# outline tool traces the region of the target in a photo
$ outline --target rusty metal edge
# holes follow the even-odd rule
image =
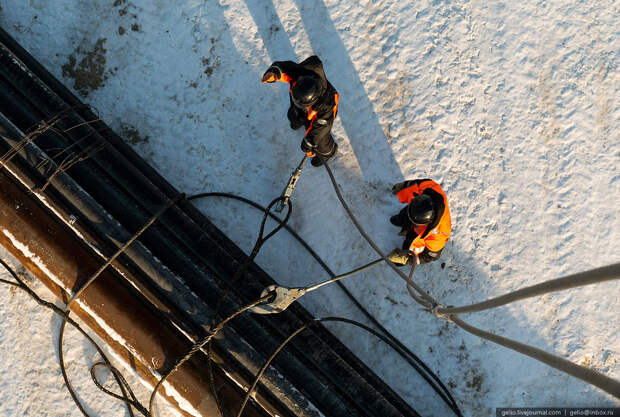
[[[96,208],[88,206],[87,196],[83,190],[78,190],[79,186],[72,183],[70,178],[63,179],[66,174],[55,176],[47,192],[32,191],[27,194],[51,211],[59,221],[90,249],[94,256],[99,258],[102,263],[107,259],[105,254],[113,248],[107,248],[101,237],[85,226],[88,221],[80,221],[81,216],[102,223],[109,222],[105,213],[95,213]],[[150,263],[145,266],[153,272],[161,263],[146,259],[144,254],[136,264],[140,271],[135,271],[116,260],[110,267],[114,269],[143,296],[192,343],[205,334],[204,328],[186,320],[176,304],[162,297],[151,289],[151,284],[148,277],[141,277],[141,265],[145,262]],[[223,350],[229,348],[237,350],[241,347],[234,343],[240,336],[232,330],[225,330],[226,336],[222,341],[227,342],[222,346],[215,342],[210,355],[223,376],[243,391],[249,389],[253,375],[249,374],[245,368],[241,369],[228,356]],[[45,157],[33,143],[22,149],[12,160],[4,163],[4,167],[10,175],[24,187],[30,190],[35,189],[40,180],[27,162]],[[256,404],[271,415],[285,416],[292,413],[287,409],[282,408],[282,404],[269,393],[269,389],[260,387],[254,397]],[[24,135],[0,112],[0,150],[4,146],[4,142],[11,146],[16,146],[18,137],[23,139]],[[56,190],[61,194],[71,193],[73,201],[82,202],[72,209],[61,202],[51,190]],[[191,309],[195,317],[200,306],[194,302],[186,307]],[[161,273],[154,282],[166,281],[165,275]],[[137,241],[128,250],[130,255],[132,247],[141,246],[141,242]],[[112,232],[107,229],[105,235],[107,236]],[[135,260],[135,256],[129,256],[130,260]],[[81,211],[86,206],[86,213]],[[114,246],[115,250],[121,242]],[[53,170],[53,165],[48,168]],[[190,292],[189,288],[184,291]]]
[[[176,332],[166,325],[143,303],[132,292],[112,270],[106,270],[83,295],[71,310],[102,339],[126,365],[134,369],[142,379],[152,386],[156,383],[157,375],[163,374],[173,363],[189,349],[189,344]],[[0,172],[0,243],[61,300],[66,301],[68,296],[97,269],[101,263],[51,215],[44,210],[5,173]],[[167,380],[167,385],[159,392],[184,415],[213,415],[215,403],[202,370],[206,370],[206,359],[195,357]],[[225,402],[238,405],[242,397],[240,392],[232,387],[229,383],[222,396]],[[264,412],[252,407],[246,415],[265,416]],[[184,395],[168,394],[172,390]]]

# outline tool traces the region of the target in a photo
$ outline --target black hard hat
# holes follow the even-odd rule
[[[304,109],[311,106],[317,102],[322,93],[319,79],[315,76],[307,75],[299,78],[291,87],[291,97],[296,107]]]
[[[428,224],[432,222],[434,217],[434,204],[432,198],[426,194],[421,194],[416,197],[409,203],[407,212],[409,218],[413,223],[418,224]]]

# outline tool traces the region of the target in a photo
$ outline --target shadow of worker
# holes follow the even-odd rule
[[[271,60],[276,61],[288,60],[299,61],[298,57],[293,48],[276,11],[274,4],[271,0],[245,0],[246,6],[257,28],[259,34],[268,53]]]
[[[364,177],[373,182],[377,181],[378,170],[382,179],[390,184],[404,179],[402,173],[387,142],[379,121],[362,83],[323,1],[307,2],[300,0],[294,0],[298,9],[313,50],[326,65],[326,74],[341,96],[339,107],[339,116]],[[258,2],[246,0],[246,5],[256,24],[265,46],[272,60],[287,60],[296,57],[294,50],[284,31],[272,0]]]
[[[363,174],[367,180],[376,181],[377,169],[381,172],[380,176],[389,182],[395,182],[403,179],[403,175],[383,132],[379,120],[367,95],[364,85],[361,81],[353,63],[323,1],[306,2],[302,0],[294,0],[297,6],[313,49],[329,64],[328,72],[330,80],[339,92],[342,98],[339,108],[339,116]]]

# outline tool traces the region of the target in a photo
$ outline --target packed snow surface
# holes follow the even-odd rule
[[[413,279],[447,306],[469,304],[550,279],[620,261],[620,134],[620,2],[614,1],[349,0],[183,0],[177,1],[115,0],[1,0],[0,24],[48,69],[90,104],[176,187],[188,194],[207,191],[231,192],[266,204],[279,194],[302,155],[298,147],[302,133],[290,130],[285,116],[288,104],[285,84],[260,85],[260,77],[273,60],[301,60],[314,53],[322,59],[327,76],[342,96],[334,135],[340,151],[330,164],[355,215],[384,252],[402,244],[388,218],[401,208],[389,188],[402,179],[431,178],[440,182],[449,199],[453,230],[440,261],[417,268]],[[444,380],[467,417],[495,415],[495,407],[620,406],[619,400],[532,359],[480,339],[421,310],[408,295],[402,280],[384,264],[343,281],[369,310]],[[620,283],[615,281],[538,297],[461,318],[476,326],[527,343],[620,380]],[[80,416],[61,384],[54,348],[58,321],[13,290],[0,287],[1,415]],[[336,273],[346,272],[377,257],[355,229],[339,204],[324,169],[306,166],[294,194],[291,224]],[[390,350],[355,327],[329,325],[332,331],[423,416],[449,416],[449,411],[415,373]],[[265,246],[256,261],[283,285],[300,286],[324,280],[327,274],[283,231]],[[242,248],[249,251],[257,235],[261,214],[236,202],[213,199],[196,204]],[[95,391],[78,364],[95,358],[77,337],[67,352],[83,374],[76,384],[95,415],[121,415],[122,406]],[[316,315],[364,319],[337,287],[327,286],[301,300]]]

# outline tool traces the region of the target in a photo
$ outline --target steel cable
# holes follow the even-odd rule
[[[441,307],[436,309],[437,313],[450,315],[477,312],[505,305],[517,301],[551,292],[559,291],[603,282],[620,278],[620,263],[611,265],[544,282],[528,287],[513,291],[509,293],[478,303],[467,306],[459,307]]]
[[[456,315],[448,314],[439,315],[438,310],[442,307],[436,300],[425,292],[411,280],[405,280],[409,283],[407,287],[410,294],[416,301],[421,302],[412,289],[420,293],[425,302],[431,301],[430,311],[434,313],[439,317],[443,317],[450,321],[457,320],[459,327],[473,334],[531,357],[552,367],[582,380],[620,399],[620,383],[598,372],[582,367],[564,359],[527,345],[481,330],[458,319]],[[335,191],[343,207],[361,234],[367,241],[402,278],[404,276],[385,256],[363,229],[353,214],[342,196],[337,183],[329,166],[321,155],[317,154],[325,166]],[[555,290],[549,289],[541,292],[539,287],[535,290],[529,290],[537,295],[543,294]],[[558,288],[565,283],[555,283]],[[615,270],[615,265],[611,265],[611,271]],[[523,293],[527,294],[529,289],[525,289]],[[553,284],[550,288],[554,288]]]
[[[166,211],[184,197],[184,193],[180,193],[160,208],[156,214],[152,216],[150,220],[146,223],[125,243],[91,276],[86,283],[82,285],[70,299],[67,303],[65,308],[67,312],[73,303],[96,279],[106,268],[114,262],[116,258],[122,254],[130,245]]]
[[[13,277],[17,282],[0,279],[0,282],[19,288],[24,291],[41,306],[48,308],[63,318],[63,330],[65,324],[68,323],[80,332],[95,348],[104,361],[100,363],[104,364],[111,369],[115,380],[122,392],[121,396],[115,394],[114,396],[126,403],[130,417],[134,416],[131,406],[135,407],[142,413],[144,409],[135,398],[134,394],[120,374],[111,364],[109,360],[103,351],[91,337],[80,326],[80,325],[71,318],[66,311],[53,304],[42,299],[33,291],[19,278],[15,272],[4,260],[0,259],[0,263]],[[73,389],[69,383],[64,366],[60,367],[66,382],[66,386],[75,404],[85,417],[90,417],[82,405]],[[92,369],[98,364],[95,364],[91,370],[91,374],[96,385],[100,385],[96,379]],[[58,355],[62,358],[62,350],[60,350]],[[143,413],[146,417],[148,415]]]
[[[321,322],[342,322],[354,325],[367,331],[387,344],[409,363],[411,365],[415,367],[415,363],[408,356],[405,352],[401,350],[397,344],[384,335],[373,329],[363,324],[353,320],[337,317],[327,317],[325,318],[315,319],[296,330],[281,343],[261,368],[255,377],[253,383],[250,388],[246,393],[240,409],[235,417],[241,417],[242,414],[248,401],[266,370],[279,352],[300,333],[306,329]],[[459,416],[461,415],[459,411]]]
[[[250,303],[239,309],[221,321],[210,331],[206,337],[195,343],[185,356],[176,362],[174,366],[161,377],[155,386],[150,397],[148,410],[151,416],[153,415],[153,407],[155,398],[160,386],[164,383],[166,379],[179,369],[180,366],[188,360],[206,344],[210,342],[213,337],[230,321],[242,313],[261,303],[268,301],[273,296],[271,294],[260,298]]]
[[[403,352],[408,356],[408,361],[416,371],[431,387],[457,416],[462,416],[461,412],[456,402],[448,389],[439,378],[425,363],[382,325],[376,319],[340,281],[334,281],[344,291],[347,296],[363,314],[370,321],[393,343]],[[292,235],[309,253],[330,276],[332,279],[341,278],[348,276],[354,272],[359,272],[360,268],[338,276],[331,270],[319,256],[298,233],[282,220],[278,217],[272,214],[266,208],[251,200],[231,193],[215,192],[207,192],[194,195],[187,198],[189,200],[212,197],[219,197],[237,200],[247,204],[263,212],[267,212],[269,216],[275,221],[283,225],[284,229]],[[378,261],[374,261],[370,264],[374,265]]]

